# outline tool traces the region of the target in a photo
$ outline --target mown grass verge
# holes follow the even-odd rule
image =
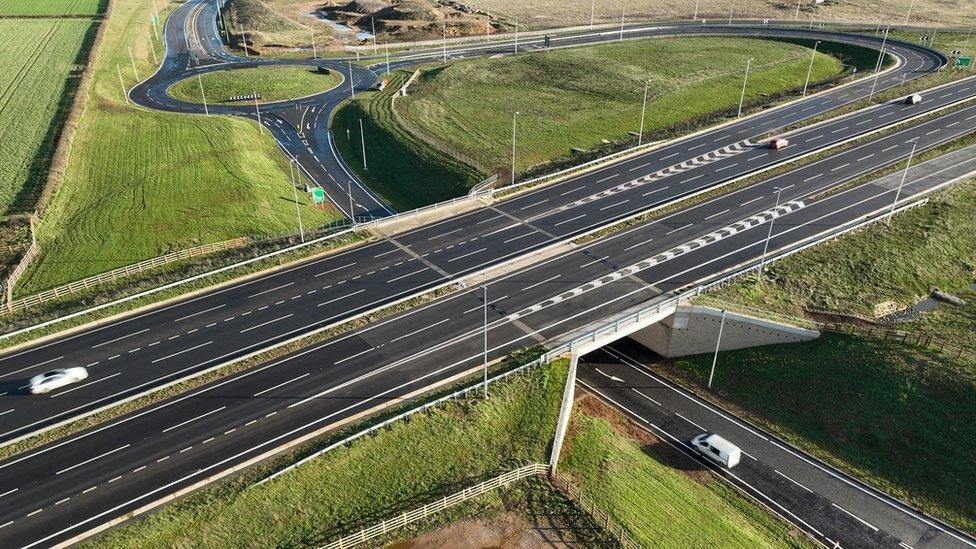
[[[104,39],[94,61],[93,74],[86,111],[81,116],[61,186],[56,189],[38,228],[41,255],[21,283],[20,292],[29,293],[182,248],[247,235],[272,235],[293,231],[296,224],[287,163],[270,136],[259,136],[253,123],[242,119],[178,115],[152,111],[124,103],[118,72],[129,87],[155,70],[149,39],[161,57],[162,45],[154,39],[150,24],[151,3],[138,0],[116,0],[105,23]],[[307,207],[302,215],[307,224],[322,224],[338,218],[335,212]],[[137,75],[127,54],[131,50]]]
[[[206,73],[198,78],[190,78],[182,80],[170,87],[168,91],[171,96],[180,100],[195,103],[203,103],[204,97],[209,104],[253,104],[253,100],[235,101],[231,97],[250,96],[255,93],[259,95],[258,104],[295,99],[324,92],[337,86],[342,82],[343,76],[334,70],[327,74],[318,72],[314,67],[286,66],[265,66],[231,70],[224,70]],[[201,96],[201,84],[204,91]]]
[[[405,71],[395,71],[383,77],[390,82],[385,90],[358,93],[356,98],[343,104],[334,114],[331,124],[335,137],[335,144],[343,159],[362,181],[392,204],[396,210],[405,211],[465,194],[471,187],[484,178],[477,169],[432,147],[403,126],[392,106],[391,99],[412,73]],[[366,146],[366,170],[363,165],[360,120],[362,120]]]
[[[530,462],[545,462],[551,441],[568,365],[564,359],[494,386],[489,400],[462,400],[426,415],[421,415],[346,447],[339,448],[271,482],[247,489],[252,482],[266,474],[273,466],[261,467],[209,488],[92,541],[91,547],[167,547],[189,543],[210,546],[252,545],[256,540],[274,541],[278,546],[313,546],[477,482]]]
[[[589,394],[578,401],[560,471],[579,480],[582,489],[631,533],[637,543],[645,547],[703,547],[711,545],[725,547],[818,547],[816,543],[798,530],[699,465],[695,461],[648,432],[633,425],[619,413]]]
[[[970,532],[976,531],[976,506],[965,479],[975,478],[976,468],[962,440],[976,440],[976,363],[948,358],[935,351],[906,344],[825,333],[820,340],[796,344],[770,346],[720,353],[712,392],[705,389],[712,357],[703,355],[674,360],[673,367],[653,366],[659,372],[681,381],[684,385],[772,431],[793,444],[875,486]]]

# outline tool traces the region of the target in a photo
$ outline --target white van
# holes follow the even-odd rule
[[[703,433],[692,439],[691,444],[697,451],[707,458],[719,465],[729,469],[734,467],[740,462],[741,456],[741,450],[736,446],[720,436],[716,434]]]

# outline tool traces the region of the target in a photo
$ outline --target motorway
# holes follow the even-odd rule
[[[808,118],[868,93],[865,82],[822,94],[716,129],[479,210],[342,253],[315,260],[240,284],[12,353],[0,357],[0,442],[8,441],[107,404],[240,357],[288,339],[417,294],[632,215],[882,127],[976,95],[976,82],[970,79],[944,87],[917,107],[891,102],[802,130],[793,136],[794,146],[778,152],[751,143],[748,138]],[[93,376],[84,384],[38,398],[19,391],[28,377],[62,364],[88,366]],[[903,68],[881,77],[879,88],[900,82],[902,71],[927,72],[942,64],[942,59],[923,50],[905,49]],[[180,27],[174,13],[167,22],[167,35]],[[958,130],[965,130],[972,121],[964,120]],[[888,150],[886,156],[908,153]]]
[[[7,546],[47,545],[67,539],[105,521],[197,484],[231,467],[265,457],[288,442],[314,434],[344,418],[477,367],[481,359],[481,288],[471,288],[327,341],[0,463],[0,544]],[[550,339],[604,316],[656,298],[759,258],[766,235],[766,222],[777,215],[770,248],[775,251],[839,227],[872,212],[887,212],[897,191],[889,185],[864,184],[821,197],[824,190],[906,156],[905,143],[918,138],[922,150],[976,129],[976,107],[971,106],[781,175],[725,194],[495,279],[488,284],[492,358],[537,341]],[[938,178],[910,179],[901,195],[906,201],[940,183]],[[471,221],[506,217],[491,208],[463,216]],[[518,222],[509,230],[510,238],[530,233]],[[277,294],[286,303],[297,290],[291,287]],[[776,209],[774,186],[783,189],[781,205]],[[917,546],[967,546],[950,541]],[[316,298],[305,302],[309,310]]]
[[[646,366],[660,358],[628,338],[582,358],[580,363],[579,382],[587,390],[612,403],[640,425],[697,460],[706,468],[723,477],[807,532],[830,548],[837,542],[843,547],[946,547],[972,545],[972,539],[958,534],[915,510],[853,479],[803,452],[768,432],[708,403],[651,372]],[[703,432],[717,432],[741,447],[744,455],[740,464],[731,470],[717,468],[694,451],[687,441]]]
[[[924,105],[885,104],[797,132],[793,147],[777,153],[752,144],[747,139],[838,107],[868,92],[863,83],[812,97],[512,199],[336,255],[311,260],[288,269],[0,357],[0,427],[6,440],[67,417],[410,295],[454,282],[463,276],[636,213],[917,114],[976,95],[972,78],[927,94]],[[373,406],[399,398],[478,366],[480,358],[481,289],[460,289],[443,299],[335,338],[0,463],[0,545],[52,545],[263,455]],[[914,138],[922,151],[976,130],[976,107],[969,106],[787,173],[738,190],[498,278],[487,285],[492,322],[489,334],[492,357],[547,338],[757,259],[766,232],[753,230],[778,215],[771,250],[787,246],[884,208],[894,199],[892,188],[864,185],[818,199],[821,191],[906,158]],[[38,398],[17,391],[32,373],[63,365],[88,365],[93,376],[85,383]],[[940,65],[944,60],[923,50],[904,48],[902,69],[918,75]],[[925,191],[933,181],[906,185],[903,198]],[[897,85],[902,78],[897,71],[882,76],[880,87]],[[774,187],[782,188],[782,203],[774,212]],[[735,224],[752,216],[752,224]]]

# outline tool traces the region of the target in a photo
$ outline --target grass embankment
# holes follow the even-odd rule
[[[333,125],[344,159],[358,174],[376,183],[383,195],[395,202],[420,205],[459,196],[488,174],[501,173],[503,181],[510,177],[512,116],[518,110],[516,169],[520,172],[537,165],[559,161],[581,161],[571,155],[571,149],[602,149],[605,141],[627,140],[629,131],[639,130],[644,79],[650,80],[645,126],[645,141],[719,122],[738,105],[746,61],[754,57],[746,98],[747,104],[768,103],[776,95],[803,85],[812,51],[798,45],[746,39],[683,38],[663,40],[644,40],[500,58],[465,61],[426,69],[411,87],[409,96],[397,99],[395,113],[391,111],[388,98],[381,94],[360,98],[337,112]],[[814,63],[812,82],[829,79],[842,72],[840,60],[819,52]],[[368,172],[363,171],[357,121],[363,115],[371,131],[366,132]],[[382,157],[397,157],[401,148],[407,151],[411,163],[383,163]],[[342,138],[347,129],[354,138],[343,147]],[[397,88],[403,77],[398,72],[390,85]],[[722,58],[722,64],[701,61]]]
[[[248,546],[272,540],[279,546],[314,546],[478,482],[527,463],[546,461],[567,371],[567,362],[560,361],[494,386],[489,400],[471,399],[394,425],[390,430],[335,450],[272,482],[245,490],[261,473],[251,472],[192,496],[108,534],[90,544],[102,547],[169,547],[186,544],[205,546]],[[464,508],[440,516],[439,521],[462,515]],[[402,536],[412,531],[408,529],[397,532]],[[476,500],[473,507],[484,505]]]
[[[154,71],[149,43],[151,4],[140,0],[117,0],[107,21],[104,42],[95,62],[90,101],[79,125],[61,188],[57,190],[38,229],[42,255],[19,286],[18,294],[29,293],[185,247],[246,235],[264,235],[295,231],[297,227],[287,164],[269,134],[259,135],[253,122],[231,118],[173,115],[124,104],[116,71],[118,66],[128,87],[136,82],[127,52],[130,47],[141,79]],[[303,220],[307,227],[336,219],[336,213],[312,208],[304,196]],[[161,55],[162,45],[154,40],[157,53]]]
[[[518,111],[516,166],[518,172],[569,154],[571,148],[590,149],[600,144],[603,139],[618,140],[640,127],[644,80],[650,81],[644,128],[647,140],[655,139],[660,130],[738,105],[747,60],[753,58],[745,101],[750,102],[803,85],[812,51],[796,45],[760,40],[729,38],[673,38],[642,40],[486,60],[464,61],[423,71],[407,97],[397,103],[398,111],[408,124],[437,139],[451,150],[458,150],[491,169],[510,171],[513,112]],[[828,79],[843,71],[840,60],[819,52],[813,65],[812,82]]]
[[[969,531],[976,531],[976,501],[972,497],[968,479],[976,478],[976,467],[964,442],[976,439],[976,363],[951,359],[934,351],[904,344],[827,333],[818,341],[726,352],[719,355],[712,398],[736,409],[787,440],[877,486]],[[701,388],[708,378],[712,357],[701,355],[674,361],[680,376]]]
[[[959,359],[909,345],[828,334],[819,342],[737,351],[720,355],[713,397],[741,410],[794,443],[864,479],[970,531],[976,531],[976,506],[965,481],[976,476],[976,468],[960,440],[976,440],[976,365],[964,357]],[[715,299],[798,316],[809,307],[873,316],[875,304],[891,301],[910,306],[936,286],[972,298],[976,295],[967,289],[976,274],[976,183],[975,179],[936,194],[927,205],[894,216],[890,227],[879,223],[792,256],[769,266],[763,286],[747,279],[714,293]],[[972,307],[958,308],[943,305],[916,323],[897,325],[898,329],[925,332],[963,345],[972,344],[976,317]],[[699,385],[708,374],[709,358],[698,357],[677,361],[679,374]]]
[[[384,76],[391,81],[385,90],[358,93],[355,100],[347,102],[335,112],[332,123],[337,148],[345,161],[368,186],[385,198],[400,212],[462,195],[483,178],[476,169],[456,158],[435,149],[403,127],[391,106],[391,99],[409,76],[410,72],[394,71],[393,75]],[[359,120],[362,120],[365,139],[368,170],[363,170]]]
[[[817,547],[815,543],[764,508],[745,497],[726,482],[699,467],[696,462],[652,435],[632,425],[622,416],[590,395],[578,401],[561,467],[562,471],[581,481],[581,486],[587,496],[595,499],[603,509],[611,509],[615,519],[629,530],[637,543],[644,547],[700,547],[711,546],[734,547]]]
[[[0,0],[0,16],[28,16],[95,15],[104,12],[109,0]],[[8,39],[7,44],[16,44],[16,41],[9,34],[3,33],[4,37]]]
[[[96,27],[90,19],[14,19],[0,19],[0,36],[4,37],[5,46],[0,50],[0,66],[5,68],[0,74],[0,158],[0,209],[3,213],[30,212],[45,181],[64,120],[71,106],[78,80],[77,75],[90,47]]]
[[[253,104],[253,99],[242,101],[231,101],[230,97],[250,96],[256,92],[260,97],[257,103],[265,103],[295,99],[324,92],[337,86],[342,82],[342,76],[333,71],[328,74],[321,73],[313,68],[290,66],[266,66],[234,70],[224,70],[205,74],[199,78],[190,78],[180,81],[169,88],[169,94],[179,100],[196,103],[202,103],[205,96],[207,103]],[[201,83],[204,95],[201,95]]]
[[[976,230],[976,179],[935,194],[926,206],[901,213],[893,217],[890,227],[882,223],[876,223],[857,232],[807,250],[769,266],[766,271],[766,281],[762,286],[748,280],[734,284],[715,294],[722,299],[801,317],[806,308],[815,308],[850,313],[874,315],[874,305],[887,301],[910,305],[927,295],[933,285],[950,291],[963,288],[972,282],[976,268],[976,240],[972,236]]]

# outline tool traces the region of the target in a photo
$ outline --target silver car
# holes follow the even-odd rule
[[[52,370],[35,376],[30,379],[28,386],[30,393],[35,394],[43,394],[51,391],[86,379],[89,374],[85,367],[74,367],[72,368]]]

